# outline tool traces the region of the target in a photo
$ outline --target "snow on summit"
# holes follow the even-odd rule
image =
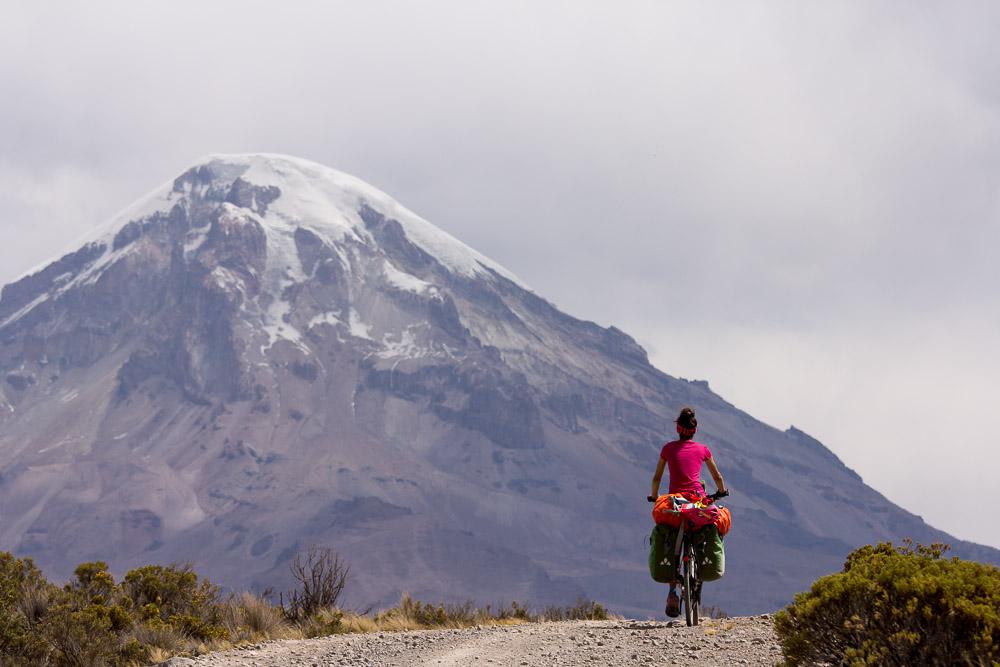
[[[271,222],[276,218],[287,224],[305,225],[321,231],[339,231],[360,234],[364,227],[357,211],[364,205],[371,206],[382,214],[399,222],[410,240],[455,273],[469,277],[484,275],[483,267],[487,267],[515,282],[521,283],[511,272],[414,213],[383,192],[353,176],[304,159],[274,154],[248,154],[244,155],[219,155],[208,158],[209,163],[250,166],[241,178],[255,185],[279,187],[283,193],[271,207],[265,220]]]
[[[487,268],[526,288],[523,282],[510,271],[409,210],[384,192],[353,176],[305,159],[281,154],[250,153],[246,154],[213,154],[199,160],[186,171],[207,166],[218,172],[220,179],[234,180],[238,177],[253,185],[277,187],[282,193],[257,220],[270,232],[293,232],[296,227],[306,227],[335,242],[348,235],[360,240],[367,238],[359,212],[364,204],[400,223],[410,241],[422,249],[455,274],[467,277],[488,276]],[[177,189],[176,180],[172,179],[143,196],[77,241],[72,249],[91,243],[103,243],[110,248],[112,239],[127,224],[157,213],[166,213],[191,192]],[[35,273],[44,268],[47,262],[21,275],[18,279]]]

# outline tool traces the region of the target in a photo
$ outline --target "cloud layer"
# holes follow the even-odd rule
[[[992,3],[780,3],[709,7],[696,4],[536,2],[182,3],[13,4],[0,25],[0,233],[0,280],[5,282],[70,245],[75,237],[206,153],[264,151],[296,154],[357,174],[506,266],[567,312],[628,330],[650,349],[659,368],[676,375],[705,378],[728,399],[782,429],[792,423],[818,437],[891,499],[961,537],[1000,546],[1000,531],[937,506],[933,489],[989,490],[1000,466],[996,334],[1000,329],[1000,199],[997,187],[1000,164],[1000,48],[990,32],[1000,13]]]

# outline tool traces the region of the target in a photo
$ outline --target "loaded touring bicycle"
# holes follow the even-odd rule
[[[727,490],[710,495],[693,502],[682,502],[670,496],[660,496],[655,502],[654,517],[657,523],[650,536],[649,568],[652,578],[661,583],[676,582],[680,587],[680,601],[688,627],[699,625],[702,586],[704,582],[719,579],[724,573],[724,552],[722,548],[722,536],[729,526],[729,510],[713,505],[717,499],[730,495]],[[720,511],[724,513],[725,519],[721,532],[718,518]]]

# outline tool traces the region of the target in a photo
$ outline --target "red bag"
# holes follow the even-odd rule
[[[680,508],[680,512],[692,527],[696,529],[715,523],[719,515],[719,508],[713,504],[705,505],[699,502],[697,503],[687,503]]]

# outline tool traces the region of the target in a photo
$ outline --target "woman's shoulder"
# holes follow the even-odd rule
[[[680,443],[681,442],[677,440],[667,442],[662,446],[661,451],[661,458],[666,458],[667,453],[677,448]]]
[[[691,441],[691,443],[711,456],[711,451],[709,447],[705,444],[700,442]]]

